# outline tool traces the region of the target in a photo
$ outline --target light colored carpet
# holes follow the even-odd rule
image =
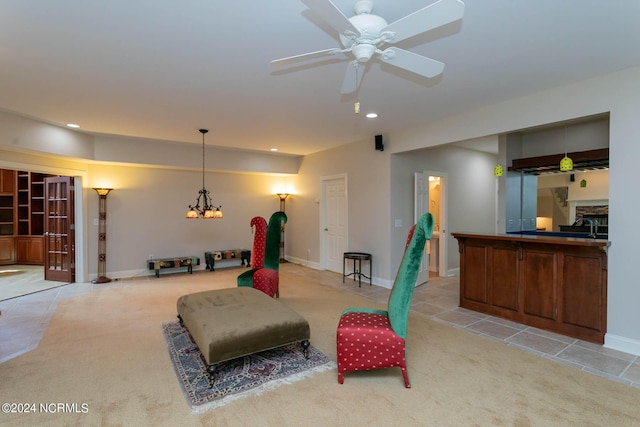
[[[57,287],[66,285],[66,283],[53,281],[48,281],[44,280],[44,273],[43,266],[24,265],[6,265],[0,267],[0,301],[9,299]]]
[[[191,415],[189,406],[185,402],[167,353],[160,325],[175,318],[177,297],[186,293],[235,286],[235,278],[243,269],[219,269],[215,273],[201,272],[111,283],[99,291],[62,302],[37,350],[0,364],[0,392],[3,402],[67,403],[86,404],[87,413],[55,414],[0,414],[0,425],[27,425],[244,426],[540,426],[636,426],[640,417],[640,390],[615,382],[413,315],[409,321],[408,344],[408,367],[412,388],[405,390],[399,369],[346,374],[344,385],[338,385],[336,371],[329,371],[261,395],[239,400],[201,415]],[[339,314],[347,307],[381,307],[367,299],[323,284],[341,286],[341,276],[284,263],[281,267],[281,301],[303,315],[311,325],[311,343],[335,361],[335,335]]]

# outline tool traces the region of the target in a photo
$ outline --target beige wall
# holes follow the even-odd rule
[[[322,262],[320,251],[320,234],[323,226],[320,221],[321,178],[343,173],[347,176],[348,228],[349,237],[347,250],[372,253],[374,280],[388,285],[391,276],[389,254],[389,233],[390,221],[389,190],[390,183],[389,156],[386,151],[381,152],[374,149],[374,138],[372,134],[371,140],[357,142],[340,147],[305,156],[297,176],[296,187],[301,192],[293,197],[291,203],[294,212],[287,227],[287,254],[301,261],[306,261],[308,254],[310,262],[320,266]]]
[[[274,192],[284,182],[281,176],[248,174],[206,173],[205,186],[211,193],[213,203],[221,206],[225,218],[217,220],[189,220],[184,217],[190,204],[195,204],[195,200],[202,185],[202,176],[200,172],[129,166],[105,165],[89,165],[89,187],[106,185],[115,189],[108,195],[107,246],[108,259],[107,268],[113,277],[129,277],[149,274],[145,262],[151,253],[157,258],[187,255],[199,256],[204,267],[204,251],[227,249],[252,248],[253,236],[249,223],[254,216],[262,216],[268,220],[272,213],[279,209],[279,201]],[[87,190],[88,196],[89,272],[97,271],[97,227],[93,222],[97,218],[98,198],[92,190]]]

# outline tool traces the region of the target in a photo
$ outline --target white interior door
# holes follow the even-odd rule
[[[423,172],[421,173],[415,173],[414,178],[414,224],[425,213],[429,212],[429,175]],[[428,282],[429,276],[429,250],[430,242],[428,241],[421,261],[420,268],[416,282],[416,286]]]
[[[331,271],[342,273],[343,269],[343,254],[347,249],[347,205],[346,176],[340,176],[327,178],[322,180],[322,200],[321,204],[322,228],[321,232],[322,238],[322,251],[324,268]]]

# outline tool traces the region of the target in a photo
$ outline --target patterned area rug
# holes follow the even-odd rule
[[[194,413],[201,413],[226,404],[235,399],[272,390],[283,384],[288,384],[309,377],[318,372],[335,369],[335,363],[321,352],[312,346],[309,347],[309,358],[305,359],[302,353],[300,342],[228,361],[217,365],[217,371],[213,388],[209,388],[208,374],[200,352],[187,330],[177,322],[164,323],[162,327],[169,353],[186,398]]]

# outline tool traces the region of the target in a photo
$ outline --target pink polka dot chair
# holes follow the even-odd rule
[[[251,268],[238,276],[237,281],[238,287],[253,287],[253,278],[256,271],[264,267],[264,259],[266,240],[267,222],[263,217],[257,216],[250,221],[250,225],[254,234],[254,238],[251,257]]]
[[[337,330],[337,350],[338,382],[343,385],[345,372],[370,370],[395,367],[400,367],[406,388],[410,388],[406,364],[406,345],[408,318],[411,301],[426,241],[432,237],[434,223],[432,215],[428,213],[422,216],[409,232],[402,261],[389,297],[387,311],[368,308],[349,308],[342,313]]]
[[[252,250],[252,254],[251,269],[259,269],[264,267],[264,258],[266,242],[267,221],[262,217],[257,216],[251,219],[250,225],[254,231],[254,240]]]
[[[280,248],[282,224],[287,222],[287,218],[285,212],[277,211],[270,218],[269,223],[266,227],[266,233],[262,232],[263,222],[266,226],[266,222],[262,217],[255,217],[252,220],[252,226],[255,220],[256,228],[256,233],[254,237],[254,251],[259,252],[260,257],[254,266],[252,261],[252,269],[244,272],[238,276],[237,281],[238,286],[253,287],[272,297],[279,297],[279,270]],[[252,253],[252,260],[257,258]],[[255,219],[260,218],[262,221]]]

